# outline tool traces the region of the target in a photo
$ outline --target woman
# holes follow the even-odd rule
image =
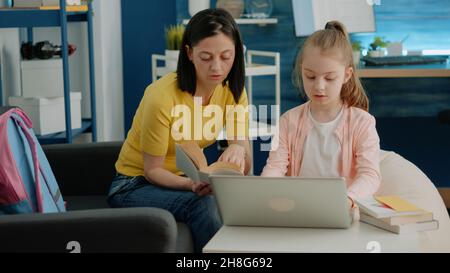
[[[233,18],[226,11],[219,9],[209,9],[200,12],[191,19],[185,30],[176,73],[170,73],[152,84],[148,87],[133,119],[133,123],[116,163],[117,174],[111,186],[108,200],[111,207],[158,207],[170,211],[177,221],[184,222],[188,225],[193,236],[195,251],[199,252],[222,225],[209,184],[199,181],[192,181],[186,177],[175,167],[175,143],[181,140],[195,140],[202,148],[214,143],[215,139],[205,137],[203,125],[214,119],[223,121],[229,118],[225,110],[229,106],[247,106],[248,102],[244,87],[245,73],[243,47],[239,31]],[[244,123],[245,132],[239,132],[232,136],[228,135],[228,147],[218,160],[237,164],[246,174],[252,165],[247,134],[248,128],[248,114],[241,120],[233,119],[233,127],[237,128]],[[223,111],[222,116],[212,118],[205,114],[201,115],[200,126],[195,114],[183,116],[185,123],[181,126],[175,126],[180,120],[173,116],[177,109],[187,109],[192,113],[199,109],[203,109],[210,105],[219,106]],[[222,128],[216,128],[214,135],[216,138]]]

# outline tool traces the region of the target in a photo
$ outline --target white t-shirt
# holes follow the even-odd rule
[[[338,139],[335,133],[337,127],[342,116],[342,109],[334,120],[330,122],[324,123],[317,122],[309,111],[308,118],[312,121],[313,126],[306,138],[303,151],[303,161],[300,170],[300,177],[340,177],[338,170],[341,147]]]

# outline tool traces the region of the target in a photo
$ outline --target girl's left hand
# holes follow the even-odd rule
[[[241,170],[241,172],[244,172],[245,168],[245,158],[246,154],[245,149],[243,146],[236,144],[232,144],[228,146],[228,147],[222,154],[218,160],[218,161],[222,161],[226,162],[233,163],[239,166]]]
[[[350,209],[350,215],[352,219],[352,222],[358,222],[360,218],[359,210],[358,206],[356,206],[353,200],[349,197],[347,198]]]

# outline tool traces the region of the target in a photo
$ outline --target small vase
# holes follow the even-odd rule
[[[369,51],[368,53],[370,57],[384,57],[385,55],[385,50],[371,50],[373,51]]]
[[[356,68],[357,66],[358,68],[360,61],[360,55],[361,55],[360,51],[353,51],[353,62]]]
[[[217,0],[216,4],[216,8],[220,8],[224,9],[229,12],[232,16],[234,18],[240,18],[243,13],[244,9],[244,1],[242,0]]]
[[[177,67],[178,60],[179,54],[179,50],[165,50],[165,54],[166,58],[165,63],[167,69],[171,71],[176,71]]]
[[[191,16],[192,17],[197,13],[202,10],[210,8],[210,0],[189,0],[188,5],[189,5],[188,10],[189,8],[189,13]]]

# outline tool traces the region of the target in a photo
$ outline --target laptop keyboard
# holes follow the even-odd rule
[[[367,56],[362,58],[363,61],[365,61],[366,66],[374,66],[397,65],[414,65],[421,64],[440,63],[444,63],[448,60],[448,56],[398,56],[376,57],[369,57]]]

